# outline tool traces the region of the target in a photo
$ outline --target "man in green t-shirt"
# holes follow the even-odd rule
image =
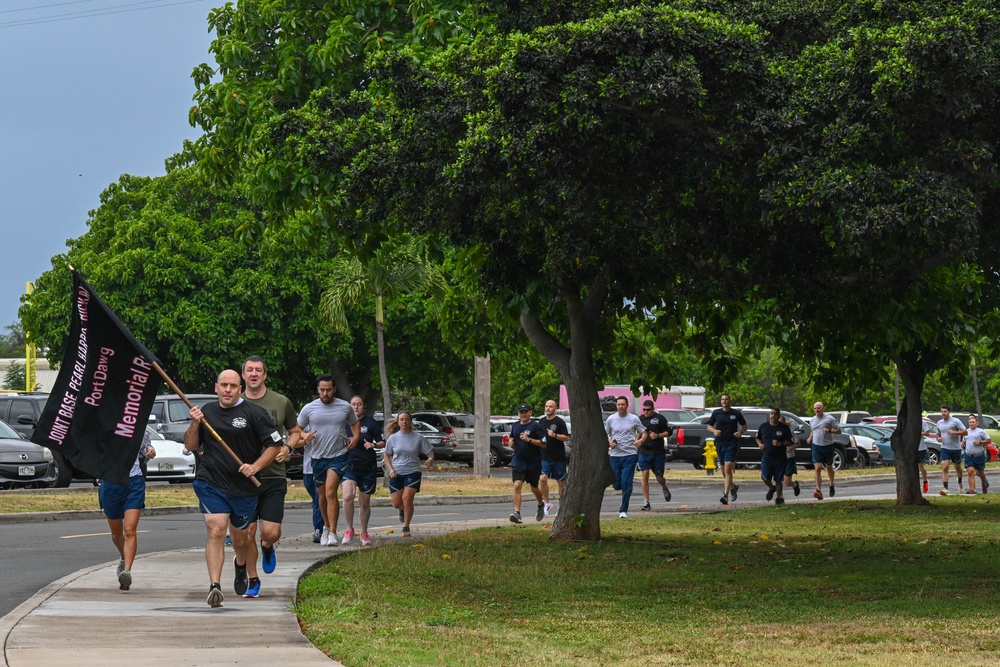
[[[272,463],[260,473],[261,483],[258,505],[258,518],[260,525],[260,553],[264,572],[268,574],[273,572],[276,566],[275,546],[281,536],[281,524],[283,519],[285,498],[287,493],[286,464],[292,449],[299,444],[301,429],[297,423],[297,414],[291,401],[281,394],[266,388],[267,369],[263,358],[253,354],[244,361],[241,374],[247,388],[241,396],[246,400],[266,410],[271,416],[286,442]],[[236,590],[246,586],[244,597],[254,598],[259,596],[260,582],[256,568],[257,556],[256,539],[257,521],[248,526],[245,539],[250,542],[246,546],[247,562],[242,566],[234,560],[236,571]],[[234,536],[234,546],[239,554],[243,537]]]

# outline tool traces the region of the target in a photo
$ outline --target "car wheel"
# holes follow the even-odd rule
[[[60,452],[52,452],[53,458],[53,464],[55,468],[55,478],[52,487],[64,488],[69,486],[73,477],[73,469]]]
[[[869,466],[869,458],[866,452],[859,450],[858,457],[856,461],[856,468],[865,468]]]
[[[489,463],[490,467],[497,467],[500,465],[501,457],[499,450],[491,447],[489,453]]]
[[[833,466],[834,470],[839,471],[843,468],[846,458],[844,453],[839,447],[835,449],[833,457]]]
[[[928,456],[926,465],[937,466],[940,462],[939,452],[932,449],[928,449]]]

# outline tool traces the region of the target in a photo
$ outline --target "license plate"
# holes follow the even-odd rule
[[[169,463],[163,463],[159,464],[159,470],[162,471],[172,471],[174,468],[173,464]]]
[[[19,476],[34,476],[35,472],[35,466],[19,466],[18,471]]]

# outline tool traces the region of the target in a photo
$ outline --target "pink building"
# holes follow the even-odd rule
[[[628,385],[609,385],[598,391],[598,397],[613,396],[627,396],[630,401],[630,411],[638,414],[642,403],[646,400],[653,400],[655,409],[704,408],[705,392],[704,387],[690,386],[673,386],[661,389],[655,399],[650,395],[644,394],[637,398],[632,393]],[[565,385],[560,385],[559,408],[563,410],[569,410],[568,396]]]

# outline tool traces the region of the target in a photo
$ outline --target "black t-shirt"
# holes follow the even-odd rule
[[[735,441],[735,435],[741,425],[745,427],[746,423],[745,419],[740,410],[730,409],[728,412],[719,407],[713,411],[707,424],[716,428],[721,432],[717,439],[718,443],[723,444],[728,444]]]
[[[520,436],[521,432],[527,432],[530,440],[544,440],[545,433],[537,421],[532,420],[527,424],[516,423],[512,426],[511,435],[512,445],[515,453],[510,466],[526,470],[541,470],[542,448],[534,444],[521,440]]]
[[[772,426],[769,421],[760,425],[758,429],[757,440],[764,444],[763,455],[777,462],[782,462],[786,460],[786,445],[792,442],[791,428],[787,425],[780,422],[776,425]],[[776,440],[779,442],[779,446],[775,447],[772,442]]]
[[[273,420],[268,412],[246,400],[242,400],[231,408],[223,409],[216,400],[202,407],[204,419],[218,434],[243,463],[253,463],[258,459],[265,447],[282,445],[282,439]],[[203,455],[197,468],[196,478],[209,484],[222,494],[234,496],[256,496],[259,492],[257,487],[239,471],[239,465],[228,454],[202,423],[199,429],[199,441],[203,450]]]
[[[665,418],[656,411],[647,416],[646,414],[639,415],[640,421],[647,430],[647,437],[639,450],[646,454],[656,454],[665,452],[666,437],[652,437],[652,433],[662,434],[667,437],[673,433],[673,429]]]
[[[569,436],[568,427],[562,418],[557,415],[550,420],[543,416],[537,420],[545,434],[543,439],[546,444],[542,456],[545,461],[554,462],[561,462],[566,460],[565,449],[565,442],[557,438],[552,438],[548,436],[548,431],[551,430],[559,435]]]
[[[363,447],[365,442],[378,443],[384,439],[381,424],[371,416],[366,416],[359,420],[360,428],[360,436],[357,444],[354,448],[349,450],[349,464],[369,464],[373,466],[377,464],[375,449]]]

